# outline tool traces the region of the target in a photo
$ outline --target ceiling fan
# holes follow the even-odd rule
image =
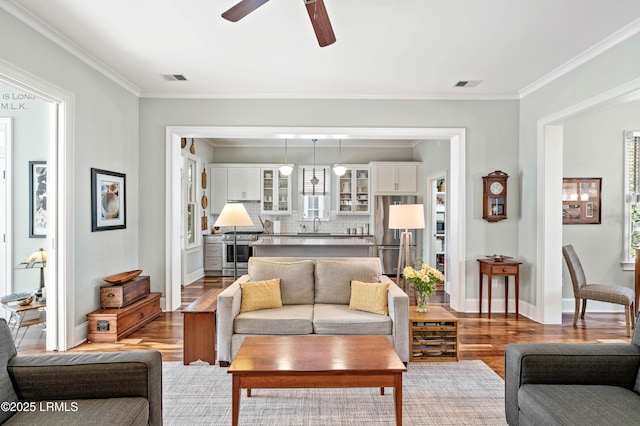
[[[324,47],[329,45],[335,43],[336,39],[324,4],[324,0],[303,0],[306,7],[320,47]],[[243,18],[270,0],[243,0],[238,3],[223,13],[222,17],[232,22],[236,22]]]

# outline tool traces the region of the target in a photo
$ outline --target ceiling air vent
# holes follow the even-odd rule
[[[163,75],[164,79],[168,81],[187,81],[187,79],[184,75],[180,74],[170,74],[166,75]]]
[[[459,81],[455,83],[454,87],[462,87],[469,88],[476,87],[483,81],[481,80],[469,80],[467,81]]]

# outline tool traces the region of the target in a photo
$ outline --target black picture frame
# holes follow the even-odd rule
[[[601,196],[602,178],[563,178],[562,199],[562,216],[563,224],[601,224]]]
[[[92,232],[123,229],[126,229],[126,174],[115,172],[95,168],[91,168],[91,220]]]
[[[47,224],[47,174],[48,170],[46,161],[29,161],[29,238],[46,238]]]

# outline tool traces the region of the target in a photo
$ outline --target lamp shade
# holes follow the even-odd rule
[[[46,254],[46,250],[40,249],[31,254],[31,255],[18,265],[17,268],[24,268],[28,269],[33,268],[42,268],[46,267],[46,261],[47,259]]]
[[[425,227],[424,212],[423,204],[405,204],[403,205],[393,205],[389,206],[389,229],[422,229]]]
[[[252,226],[254,225],[248,213],[243,204],[239,203],[227,203],[222,210],[214,224],[214,226]]]

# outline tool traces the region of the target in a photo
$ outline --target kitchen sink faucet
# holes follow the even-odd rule
[[[315,216],[313,222],[313,232],[316,233],[319,231],[319,226],[321,221],[320,221],[319,217]],[[317,219],[317,223],[316,221]]]

